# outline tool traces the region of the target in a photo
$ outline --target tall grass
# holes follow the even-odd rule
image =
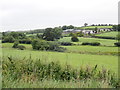
[[[92,84],[90,83],[96,82],[97,86],[101,85],[102,88],[104,86],[101,84],[105,84],[112,87],[116,87],[118,85],[118,81],[115,73],[111,72],[111,71],[104,68],[101,70],[98,69],[97,65],[96,65],[93,67],[88,66],[79,68],[79,69],[74,68],[67,64],[63,67],[58,63],[60,62],[44,62],[39,59],[34,61],[31,59],[31,55],[30,58],[26,59],[26,58],[16,60],[16,58],[10,57],[7,58],[9,59],[3,60],[2,65],[3,71],[2,69],[3,81],[3,87],[17,87],[18,83],[22,86],[23,83],[27,86],[26,87],[35,87],[34,83],[42,83],[49,84],[50,81],[50,85],[52,82],[58,85],[59,84],[67,83],[66,84],[66,86],[60,86],[63,87],[68,87],[72,81],[73,82],[75,83],[73,84],[82,83],[79,85],[75,87],[96,87]],[[51,86],[47,85],[47,87],[54,87],[54,85]],[[20,83],[22,82],[22,84],[20,84]],[[42,87],[41,84],[40,87]],[[26,86],[23,86],[24,88]],[[102,83],[99,83],[100,82]]]

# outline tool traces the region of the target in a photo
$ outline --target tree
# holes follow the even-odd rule
[[[57,42],[52,41],[51,43],[51,41],[37,40],[33,40],[32,44],[32,48],[36,50],[40,50],[44,51],[42,50],[49,51],[55,51],[62,52],[66,50],[65,48],[61,47],[60,46]]]
[[[66,27],[68,28],[66,29],[74,29],[74,26],[70,25]]]
[[[96,26],[95,29],[95,33],[97,33],[98,28]]]
[[[88,24],[86,23],[84,23],[85,28]]]
[[[72,36],[71,41],[76,42],[78,42],[80,40],[76,37],[78,36]]]
[[[120,24],[116,25],[113,25],[114,32],[115,31],[120,31]]]
[[[66,30],[67,28],[67,26],[65,24],[63,27],[62,25],[62,30]]]
[[[74,33],[70,32],[72,33],[69,33],[69,36],[74,36]]]
[[[2,41],[3,42],[7,42],[12,43],[16,40],[12,37],[14,36],[6,36]]]
[[[47,40],[48,41],[54,41],[56,39],[60,39],[62,35],[62,29],[57,27],[53,28],[46,28],[44,33],[43,34],[43,39]]]

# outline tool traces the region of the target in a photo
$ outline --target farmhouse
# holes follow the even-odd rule
[[[64,34],[73,33],[81,32],[85,34],[93,34],[95,32],[92,30],[80,30],[72,29],[68,29],[63,31]]]

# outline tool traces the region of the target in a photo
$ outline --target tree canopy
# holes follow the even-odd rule
[[[62,35],[62,29],[57,27],[53,28],[46,28],[43,34],[43,39],[44,39],[48,41],[53,41],[57,39],[60,39]]]

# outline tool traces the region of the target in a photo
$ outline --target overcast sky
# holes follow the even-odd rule
[[[117,24],[118,20],[118,1],[120,0],[0,0],[0,29],[1,31],[20,30],[28,30],[42,28],[52,27],[66,25],[82,26],[85,23],[92,24],[96,24],[100,23],[102,24],[106,23]]]

